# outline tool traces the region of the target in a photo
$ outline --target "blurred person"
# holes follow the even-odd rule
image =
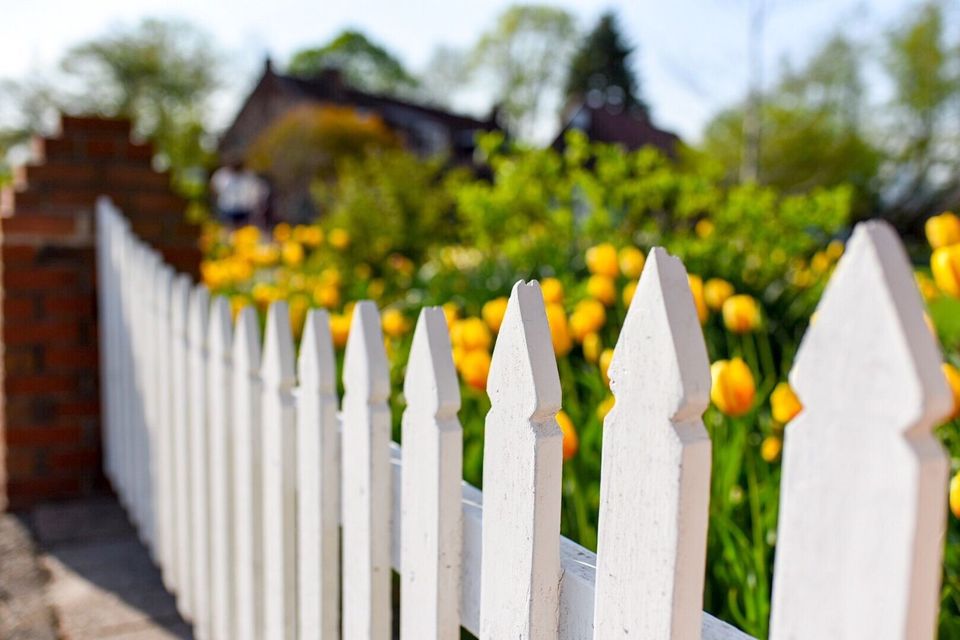
[[[267,184],[256,173],[244,167],[242,162],[235,162],[219,168],[211,177],[211,189],[216,198],[216,206],[218,217],[222,223],[232,226],[241,226],[252,222],[256,213],[263,207],[268,194]]]

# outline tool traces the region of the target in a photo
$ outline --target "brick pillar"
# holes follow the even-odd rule
[[[4,354],[0,374],[0,507],[23,508],[43,500],[87,495],[107,488],[101,470],[95,271],[94,206],[97,196],[107,194],[130,219],[135,232],[162,252],[166,260],[179,269],[195,275],[199,265],[198,228],[184,222],[185,202],[169,190],[169,176],[152,170],[152,147],[131,142],[129,120],[63,117],[60,136],[35,140],[37,162],[17,171],[15,187],[0,195],[0,346]]]

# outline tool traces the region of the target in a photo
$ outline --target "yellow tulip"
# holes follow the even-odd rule
[[[276,245],[270,244],[265,245],[257,245],[256,249],[251,257],[254,263],[260,266],[270,266],[276,264],[280,257],[280,250]]]
[[[777,384],[770,396],[771,410],[773,418],[782,424],[785,424],[794,418],[801,411],[802,406],[799,400],[790,386],[787,382],[782,382]]]
[[[761,456],[766,462],[771,463],[775,462],[780,456],[782,449],[782,440],[776,436],[768,436],[761,442]]]
[[[951,511],[955,517],[960,518],[960,471],[957,474],[953,476],[950,482],[949,493],[949,505]]]
[[[567,413],[562,410],[557,413],[556,418],[558,424],[561,430],[563,438],[562,443],[562,455],[564,462],[570,459],[577,453],[579,446],[579,439],[575,428],[571,419]]]
[[[608,395],[600,404],[596,409],[596,413],[599,419],[603,420],[606,416],[612,409],[615,403],[615,399],[613,395]]]
[[[323,231],[319,226],[313,225],[297,225],[293,231],[293,239],[309,247],[316,247],[323,243]]]
[[[939,248],[960,243],[960,217],[951,212],[944,212],[939,215],[933,216],[926,221],[925,226],[925,231],[928,242],[933,249],[939,249]]]
[[[629,281],[624,287],[622,293],[622,299],[625,306],[629,307],[635,294],[637,286],[637,281]]]
[[[294,267],[298,266],[303,262],[304,256],[303,246],[299,243],[292,240],[283,242],[281,252],[283,262],[289,266]]]
[[[843,255],[845,248],[843,243],[839,240],[832,240],[828,245],[826,249],[826,253],[831,260],[836,261]]]
[[[735,293],[733,285],[728,281],[718,278],[711,278],[704,283],[703,292],[704,300],[708,308],[714,311],[720,311],[725,301]]]
[[[275,241],[283,243],[291,237],[292,229],[290,225],[285,222],[281,222],[274,227],[273,234]]]
[[[949,363],[942,363],[942,369],[953,396],[953,410],[947,421],[960,417],[960,372],[956,367]]]
[[[709,237],[714,231],[715,227],[713,222],[708,219],[700,219],[695,226],[695,233],[701,239]]]
[[[390,337],[395,338],[400,337],[406,333],[408,329],[408,325],[407,320],[400,310],[391,308],[384,311],[382,318],[382,327],[385,334]]]
[[[552,341],[556,357],[561,357],[567,354],[573,346],[569,332],[566,314],[561,304],[551,303],[546,305],[546,315],[551,334]]]
[[[597,333],[593,332],[587,334],[582,341],[582,350],[585,358],[588,362],[593,363],[597,362],[601,351],[602,345],[601,339]]]
[[[610,364],[611,364],[614,352],[613,349],[608,348],[601,352],[598,363],[600,368],[602,377],[605,385],[609,386],[610,382],[608,374]]]
[[[702,278],[699,275],[688,275],[688,280],[698,317],[701,324],[705,323],[708,317],[709,312],[704,297],[704,290]]]
[[[257,244],[260,239],[260,230],[255,226],[249,224],[234,231],[232,235],[232,243],[236,246],[252,246]]]
[[[606,312],[603,304],[596,300],[592,299],[585,299],[576,305],[573,313],[570,318],[570,330],[575,340],[582,342],[586,335],[597,331],[602,328],[606,321]]]
[[[459,318],[459,308],[456,303],[450,302],[446,302],[442,307],[448,328],[449,330]]]
[[[954,245],[938,248],[933,253],[931,259],[931,268],[934,279],[940,290],[949,295],[960,298],[960,243]]]
[[[473,349],[465,352],[460,359],[460,370],[467,384],[476,389],[481,390],[485,389],[490,366],[491,358],[487,351],[480,349]]]
[[[740,358],[735,358],[728,360],[719,360],[711,365],[711,371],[712,385],[710,395],[713,402],[718,409],[725,414],[734,417],[740,416],[750,411],[754,401],[756,391],[754,379],[751,371],[747,364]]]
[[[265,310],[270,303],[280,298],[278,289],[270,284],[261,282],[254,285],[251,294],[254,301],[260,309]]]
[[[249,304],[249,301],[244,295],[236,294],[230,297],[231,314],[233,319],[235,320],[241,310]]]
[[[341,250],[346,249],[350,243],[350,238],[349,234],[345,229],[339,228],[330,230],[328,238],[329,243],[334,249]]]
[[[722,305],[722,313],[724,324],[730,331],[740,334],[749,332],[758,328],[760,324],[760,310],[757,301],[751,296],[744,294],[730,296]]]
[[[620,271],[628,278],[635,279],[639,277],[642,272],[645,261],[645,257],[642,251],[635,247],[631,246],[627,246],[620,250],[619,255],[619,263]]]
[[[541,291],[545,303],[562,303],[564,298],[564,289],[562,283],[556,278],[549,277],[543,279],[541,283]]]
[[[480,318],[466,318],[455,323],[451,331],[451,338],[452,342],[468,351],[473,350],[488,350],[492,340],[490,332],[486,324]]]
[[[338,348],[343,348],[346,344],[350,329],[352,316],[349,312],[342,314],[331,314],[329,322],[331,334],[334,345]]]
[[[814,255],[811,259],[811,269],[814,273],[819,274],[825,273],[831,265],[831,261],[829,257],[826,253],[821,251],[814,254]]]
[[[367,297],[373,300],[379,300],[383,294],[385,289],[385,281],[381,278],[375,278],[370,280],[367,286]]]
[[[605,276],[613,278],[619,274],[617,249],[611,244],[605,243],[587,249],[585,258],[588,270],[593,274]]]
[[[338,289],[334,286],[325,284],[321,284],[313,289],[313,297],[316,304],[321,307],[329,309],[333,308],[339,305],[340,301],[340,294]]]
[[[592,297],[598,300],[606,306],[611,306],[616,302],[617,294],[615,284],[612,278],[604,275],[593,275],[588,279],[587,286],[587,293]]]
[[[508,302],[508,298],[504,297],[500,297],[489,301],[484,304],[481,311],[481,315],[492,332],[498,332],[507,308]]]
[[[304,327],[306,315],[309,307],[309,301],[300,295],[290,300],[289,305],[289,316],[291,328],[294,339],[299,339],[302,333]]]

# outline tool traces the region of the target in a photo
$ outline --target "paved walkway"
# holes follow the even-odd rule
[[[173,597],[165,591],[158,572],[118,504],[113,499],[104,498],[42,506],[34,509],[26,518],[35,537],[39,553],[39,565],[47,574],[44,596],[55,620],[57,636],[63,640],[163,640],[192,638],[191,629],[178,615]]]

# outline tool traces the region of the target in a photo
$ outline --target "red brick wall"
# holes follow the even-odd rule
[[[107,194],[130,219],[135,232],[162,252],[169,263],[195,275],[199,264],[198,229],[183,220],[185,202],[169,190],[169,176],[151,169],[152,147],[131,142],[128,120],[63,117],[60,136],[35,141],[37,162],[18,170],[15,187],[0,196],[0,344],[4,356],[0,375],[0,507],[22,508],[43,500],[85,495],[107,488],[101,471],[95,271],[94,206],[97,196]]]

